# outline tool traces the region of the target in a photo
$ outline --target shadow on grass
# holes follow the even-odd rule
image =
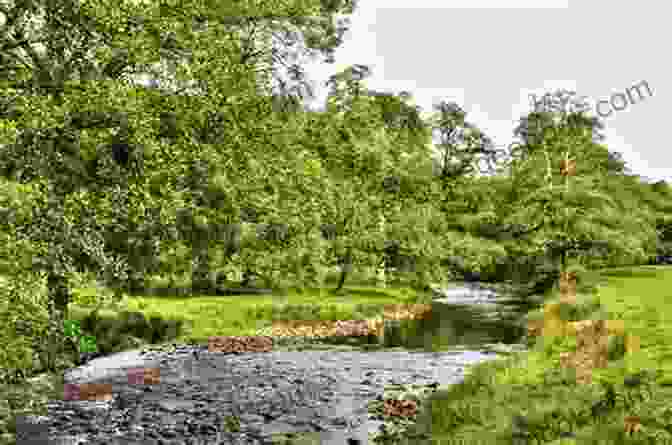
[[[170,299],[182,299],[197,298],[204,295],[213,296],[235,296],[258,295],[270,295],[276,293],[277,290],[266,288],[240,287],[228,287],[204,289],[195,289],[190,286],[188,287],[154,287],[136,291],[131,294],[135,297],[154,297]]]
[[[600,271],[600,275],[604,277],[621,278],[656,278],[664,271],[664,267],[658,266],[642,266],[637,268],[619,268],[607,269]]]

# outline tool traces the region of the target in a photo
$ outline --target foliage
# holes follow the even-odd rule
[[[547,137],[537,150],[513,161],[512,168],[513,181],[520,185],[516,188],[527,195],[518,198],[519,209],[510,216],[512,223],[523,220],[541,224],[541,229],[536,233],[531,242],[546,249],[554,258],[561,259],[564,267],[568,255],[591,251],[589,255],[578,258],[606,256],[630,263],[643,261],[654,244],[656,235],[652,221],[647,209],[632,212],[633,199],[622,191],[618,193],[607,193],[603,184],[614,178],[600,173],[599,162],[593,153],[598,146],[588,140],[585,132],[581,133],[571,126],[555,128],[553,134],[547,131]],[[558,175],[560,163],[570,152],[578,167],[576,175],[565,179]]]
[[[20,277],[4,282],[0,291],[3,295],[0,299],[0,316],[2,320],[2,331],[0,338],[7,347],[3,349],[0,360],[3,364],[3,370],[10,373],[16,370],[32,370],[33,357],[35,352],[33,339],[48,337],[51,328],[43,277],[37,277],[33,274],[25,274]],[[11,379],[14,375],[3,375],[3,379]],[[35,284],[41,282],[41,286]]]
[[[332,20],[340,13],[352,13],[355,1],[251,2],[240,4],[194,0],[173,5],[134,1],[58,1],[4,2],[0,60],[0,274],[0,339],[6,347],[0,355],[3,370],[29,370],[36,358],[54,373],[68,365],[62,339],[63,318],[70,302],[104,307],[148,286],[150,276],[161,277],[172,286],[180,284],[207,287],[214,281],[235,282],[255,274],[265,286],[279,288],[319,288],[325,285],[325,269],[341,267],[340,289],[350,272],[387,265],[393,275],[405,275],[416,289],[444,283],[454,276],[451,261],[461,263],[458,272],[490,272],[506,261],[541,274],[544,257],[555,263],[544,274],[577,265],[591,268],[636,263],[669,250],[672,192],[661,184],[644,185],[637,176],[629,176],[619,155],[596,142],[599,123],[578,114],[529,113],[521,122],[522,143],[511,150],[505,163],[486,134],[466,120],[466,113],[457,104],[441,102],[432,117],[423,122],[408,93],[392,94],[367,90],[362,83],[371,71],[366,65],[353,65],[334,76],[325,112],[301,108],[301,66],[285,62],[299,53],[331,59],[347,28],[347,20]],[[287,307],[281,316],[342,317],[345,311]],[[509,384],[531,385],[542,377],[541,366],[528,366],[528,372],[502,378]],[[271,91],[278,65],[286,65],[294,86],[281,82],[281,96]],[[148,88],[128,82],[129,75],[148,71],[162,81]],[[533,390],[501,397],[483,407],[519,405]],[[559,176],[559,163],[569,155],[578,163],[577,175],[567,180]],[[443,155],[438,173],[430,151],[432,133],[440,132]],[[511,436],[501,413],[488,412],[490,430]],[[109,331],[103,349],[121,348],[122,331]],[[231,315],[220,307],[212,309],[220,332]],[[480,163],[487,162],[496,176],[479,176]],[[531,423],[542,424],[558,407],[551,407]],[[462,405],[445,418],[472,415]],[[176,74],[165,76],[158,67],[174,64]],[[561,342],[549,347],[549,354],[572,347]],[[665,406],[658,399],[645,406],[652,412]],[[589,395],[575,394],[578,405]],[[561,419],[584,419],[561,413]],[[146,341],[159,341],[153,331]]]
[[[175,215],[181,203],[185,208],[200,190],[180,187],[179,180],[198,158],[221,160],[222,153],[235,154],[236,147],[203,147],[190,143],[190,133],[176,145],[159,142],[154,124],[166,105],[176,108],[188,124],[201,118],[200,110],[210,110],[231,105],[230,115],[246,119],[249,125],[231,136],[239,142],[263,128],[250,119],[258,104],[268,103],[252,89],[257,78],[254,67],[234,61],[241,52],[240,35],[234,28],[225,32],[220,24],[203,31],[221,44],[213,46],[211,38],[196,38],[197,32],[171,32],[185,15],[198,13],[212,24],[229,22],[233,11],[226,8],[212,9],[197,2],[185,10],[158,10],[159,6],[128,2],[112,6],[98,2],[67,2],[57,5],[52,2],[17,3],[2,5],[9,44],[3,46],[3,60],[17,62],[3,71],[3,97],[8,98],[3,111],[0,165],[4,178],[32,193],[30,200],[16,200],[3,211],[2,235],[10,240],[3,248],[10,258],[25,259],[37,270],[47,272],[51,322],[59,326],[70,299],[68,281],[74,273],[91,272],[120,298],[122,287],[142,287],[144,272],[157,272],[160,242],[175,241]],[[193,77],[208,77],[211,89],[206,97],[171,97],[166,100],[157,92],[128,85],[122,78],[124,71],[141,70],[164,56],[169,57],[184,42],[192,43],[194,62],[191,66]],[[337,44],[339,32],[328,19],[335,11],[353,6],[339,1],[321,9],[318,20],[293,20],[299,28],[313,31],[309,46],[327,52]],[[45,20],[28,28],[26,19],[43,12]],[[314,3],[304,9],[290,8],[292,13],[317,12]],[[58,330],[48,337],[55,344],[61,343]],[[267,171],[257,170],[253,176],[257,184]],[[260,150],[251,150],[250,156],[236,161],[250,161]],[[49,43],[38,49],[36,42],[41,40]],[[19,307],[16,317],[27,317]],[[144,25],[136,23],[139,17],[145,17]],[[196,220],[206,216],[197,211]],[[6,272],[20,273],[16,268]]]
[[[340,290],[350,272],[387,266],[393,276],[405,274],[416,289],[445,283],[456,273],[450,262],[461,262],[458,272],[490,272],[503,262],[519,263],[540,275],[544,257],[555,263],[542,272],[548,276],[573,263],[593,267],[641,262],[664,249],[669,240],[670,191],[660,186],[645,186],[635,177],[625,175],[617,156],[593,141],[593,124],[572,114],[551,125],[553,114],[527,117],[549,123],[509,153],[511,159],[497,166],[497,176],[478,176],[481,161],[496,166],[500,153],[485,134],[466,120],[466,113],[455,103],[440,103],[435,114],[424,122],[405,91],[397,95],[366,90],[362,81],[371,74],[367,65],[354,65],[333,76],[326,111],[302,110],[296,97],[271,95],[272,64],[290,56],[277,51],[272,39],[285,35],[289,47],[303,39],[306,53],[332,55],[346,27],[331,20],[338,12],[351,12],[355,2],[287,2],[273,6],[265,2],[231,5],[193,0],[178,7],[127,1],[117,4],[95,1],[8,3],[0,9],[8,19],[3,30],[2,108],[0,112],[0,171],[3,177],[0,193],[0,269],[13,280],[28,270],[45,274],[48,299],[32,306],[17,306],[12,321],[48,312],[54,333],[48,341],[60,343],[58,328],[70,302],[107,303],[146,289],[150,276],[163,277],[171,286],[180,281],[207,289],[213,283],[243,281],[254,273],[267,288],[323,287],[327,268],[341,267]],[[171,86],[144,87],[128,83],[128,74],[151,71],[163,62],[179,65]],[[577,176],[565,181],[557,168],[570,151],[578,166]],[[439,173],[431,157],[431,135],[440,132],[443,157]],[[41,26],[27,27],[27,19],[48,11]],[[292,78],[300,79],[298,64],[292,65]],[[102,289],[87,298],[85,287]],[[37,40],[49,43],[38,51]],[[26,350],[18,338],[17,351]]]

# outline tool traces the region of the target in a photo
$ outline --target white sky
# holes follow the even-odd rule
[[[651,97],[642,87],[643,100],[634,92],[634,102],[604,118],[604,143],[612,151],[620,151],[632,172],[653,180],[672,180],[672,150],[660,129],[666,125],[665,100],[670,96],[667,79],[671,77],[667,44],[672,40],[668,25],[669,9],[665,3],[649,1],[629,2],[538,0],[534,1],[512,0],[454,0],[402,2],[407,9],[398,8],[402,1],[360,0],[359,8],[351,17],[351,28],[343,45],[336,51],[336,64],[310,63],[306,66],[308,77],[316,81],[315,88],[318,98],[311,108],[323,103],[328,89],[322,85],[329,76],[352,64],[367,64],[374,72],[365,84],[368,88],[392,92],[409,91],[423,110],[430,111],[433,103],[443,99],[457,102],[467,113],[467,120],[484,130],[497,145],[507,145],[514,141],[513,132],[516,121],[530,110],[530,95],[542,96],[546,92],[561,88],[576,91],[578,97],[585,96],[594,116],[597,101],[606,100],[645,80],[653,93]],[[601,105],[602,114],[609,113],[610,106]],[[616,107],[623,107],[623,103],[616,101]]]
[[[397,0],[359,0],[359,4],[351,18],[351,27],[342,46],[336,50],[336,64],[329,65],[318,62],[302,61],[317,94],[317,100],[309,105],[314,108],[324,103],[328,89],[323,85],[329,76],[353,64],[369,65],[374,73],[364,84],[371,89],[398,93],[403,90],[412,93],[416,104],[428,112],[438,100],[456,101],[467,113],[467,120],[482,129],[501,149],[514,141],[513,130],[519,118],[530,111],[530,95],[541,96],[556,89],[572,90],[584,97],[594,113],[598,101],[608,100],[643,81],[647,82],[653,94],[640,99],[634,92],[634,101],[619,112],[604,104],[600,109],[611,114],[604,119],[604,142],[611,151],[621,152],[631,171],[651,180],[663,179],[672,182],[672,150],[660,129],[666,125],[665,99],[670,96],[667,80],[671,77],[667,44],[672,40],[668,25],[668,6],[663,2],[646,1],[625,2],[550,0],[416,0],[412,2]]]

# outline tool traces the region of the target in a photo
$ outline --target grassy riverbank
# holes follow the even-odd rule
[[[319,289],[293,289],[266,295],[244,295],[222,296],[197,295],[173,297],[130,296],[118,310],[106,309],[99,312],[101,316],[116,317],[121,310],[142,312],[148,320],[152,315],[171,320],[180,320],[184,322],[184,329],[181,335],[173,341],[179,343],[197,343],[206,344],[210,336],[254,336],[269,329],[274,322],[300,320],[364,320],[382,316],[385,306],[401,304],[421,304],[431,302],[432,296],[430,292],[417,292],[401,284],[380,287],[363,279],[352,279],[338,294],[333,291],[336,286]],[[69,307],[69,318],[80,320],[94,308],[77,306],[71,303]],[[330,281],[335,281],[339,277],[333,276]]]
[[[616,354],[611,357],[607,367],[593,369],[593,382],[589,384],[576,384],[574,370],[559,367],[560,353],[575,350],[576,342],[567,337],[549,338],[539,337],[528,352],[514,355],[502,361],[481,364],[471,368],[463,384],[440,389],[421,405],[427,407],[404,436],[404,440],[390,437],[385,443],[482,444],[542,443],[547,444],[672,444],[672,298],[672,268],[651,266],[626,269],[607,269],[601,272],[601,285],[595,295],[601,307],[592,306],[592,315],[583,319],[623,319],[627,333],[640,338],[640,348],[638,352]],[[578,300],[586,308],[592,298]],[[634,432],[626,433],[626,423],[634,427]]]
[[[382,314],[384,306],[403,302],[416,303],[432,296],[422,296],[402,287],[390,287],[385,289],[363,286],[348,286],[339,296],[323,289],[307,289],[302,292],[291,291],[282,295],[266,295],[214,297],[203,296],[192,298],[186,301],[177,299],[172,301],[161,298],[144,298],[130,301],[129,307],[141,310],[143,306],[156,308],[159,314],[168,318],[183,317],[192,328],[190,333],[186,333],[182,338],[206,343],[209,336],[252,335],[278,321],[303,320],[357,320],[375,317]]]
[[[587,385],[577,384],[573,372],[559,367],[559,353],[572,350],[576,343],[569,338],[539,338],[528,352],[470,368],[464,383],[441,389],[420,403],[420,412],[415,421],[401,421],[396,418],[385,418],[385,424],[394,434],[377,436],[378,443],[483,444],[533,443],[568,444],[672,443],[672,338],[670,321],[672,313],[672,267],[640,267],[630,269],[607,269],[599,272],[601,285],[595,295],[578,295],[578,310],[570,315],[570,319],[623,319],[626,331],[641,338],[640,351],[630,355],[616,354],[605,369],[595,369],[593,383]],[[401,285],[380,289],[369,283],[361,282],[346,287],[346,293],[336,295],[324,290],[314,289],[277,295],[220,297],[198,296],[188,298],[130,297],[127,302],[127,310],[139,310],[145,314],[187,320],[192,327],[175,342],[205,342],[210,335],[252,335],[275,320],[360,319],[381,314],[385,305],[404,302],[421,304],[432,296],[413,292]],[[47,396],[47,391],[37,391],[34,379],[29,385],[34,400],[23,406],[23,413],[38,413]],[[624,433],[625,416],[638,416],[642,428],[630,436]],[[649,370],[653,373],[636,387],[628,377],[642,370]],[[530,437],[530,441],[514,442],[517,427]],[[613,404],[607,404],[610,384],[614,391]],[[538,319],[542,312],[530,313],[529,319]],[[19,390],[12,395],[21,398]],[[574,438],[561,438],[572,433]],[[529,426],[522,427],[523,419]]]
[[[116,316],[122,310],[139,311],[149,319],[153,314],[162,318],[183,320],[192,327],[170,343],[207,343],[209,336],[240,336],[251,335],[279,320],[342,320],[370,318],[382,314],[385,306],[402,302],[417,303],[431,299],[430,294],[420,294],[402,286],[391,286],[383,290],[354,276],[339,295],[331,292],[335,285],[327,289],[307,289],[302,292],[291,290],[282,294],[238,296],[192,296],[185,298],[131,296],[118,308],[105,308],[100,311],[101,317]],[[63,376],[41,373],[25,381],[3,386],[0,391],[0,444],[13,443],[12,436],[16,433],[14,419],[21,415],[46,415],[46,402],[63,397],[59,389]],[[80,307],[70,303],[68,319],[81,320],[93,307]],[[296,347],[287,343],[286,348]],[[139,346],[148,346],[144,342]],[[332,281],[339,278],[334,276]]]

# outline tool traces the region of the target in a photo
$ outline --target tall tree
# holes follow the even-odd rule
[[[605,184],[618,178],[606,174],[609,167],[609,159],[605,149],[592,142],[590,132],[571,126],[560,126],[548,135],[534,152],[512,163],[513,171],[512,181],[515,185],[517,210],[511,213],[509,222],[533,222],[541,225],[541,229],[535,232],[532,243],[542,248],[565,268],[570,257],[588,251],[595,253],[601,251],[603,256],[619,257],[630,260],[645,257],[654,232],[648,215],[632,210],[632,197],[606,189]],[[576,174],[562,176],[562,169],[569,161],[575,163]]]
[[[294,5],[284,9],[280,8],[269,16],[255,14],[232,16],[226,22],[227,29],[234,29],[240,42],[238,58],[234,60],[237,66],[245,67],[245,73],[254,73],[259,93],[270,98],[272,110],[286,116],[288,111],[295,112],[299,110],[302,98],[312,95],[299,63],[288,64],[290,59],[295,60],[301,55],[315,56],[320,53],[333,63],[333,49],[341,43],[343,34],[347,28],[348,19],[340,19],[334,22],[333,17],[336,13],[352,13],[354,2],[338,1],[336,2],[306,4],[312,14],[302,17],[295,14]],[[200,136],[202,142],[222,141],[222,126],[232,123],[232,116],[225,117],[226,112],[220,111],[205,117]],[[200,29],[211,29],[218,24],[210,12],[181,5],[170,10],[170,16],[179,21],[191,14]],[[200,75],[193,64],[180,72],[193,83],[199,85],[201,94],[210,94],[214,85],[210,80]],[[179,32],[173,35],[174,47],[180,47],[187,56],[182,59],[193,63],[195,51],[187,49],[188,45],[178,43],[185,38]],[[256,105],[248,108],[254,113],[270,111],[261,98]],[[272,80],[279,84],[280,94],[269,93]],[[290,81],[285,81],[278,73],[285,67]],[[205,269],[197,274],[203,277],[209,273]],[[200,252],[199,258],[207,258],[207,252]],[[240,119],[240,115],[233,118]],[[204,265],[206,261],[198,263]]]
[[[270,56],[279,64],[286,55],[278,54],[275,48],[255,48],[254,35],[267,31],[279,33],[284,29],[296,39],[297,33],[289,33],[288,27],[293,26],[310,35],[306,38],[308,46],[327,55],[332,53],[344,31],[343,20],[336,27],[330,19],[334,13],[351,11],[354,4],[347,2],[331,2],[327,5],[308,5],[306,12],[319,12],[318,16],[310,19],[292,19],[292,14],[297,9],[291,6],[286,10],[274,8],[273,12],[277,14],[278,20],[265,20],[259,17],[235,15],[236,19],[218,20],[211,9],[202,6],[191,8],[162,8],[163,19],[160,24],[146,18],[147,12],[137,8],[133,9],[126,3],[120,5],[123,12],[121,21],[110,21],[100,20],[91,28],[77,29],[77,23],[92,23],[92,19],[84,17],[76,4],[71,2],[69,8],[79,10],[76,22],[70,23],[62,17],[56,21],[65,23],[66,27],[60,34],[50,34],[55,38],[45,40],[68,42],[72,49],[72,38],[78,38],[81,44],[83,37],[90,39],[97,36],[97,41],[103,40],[107,45],[100,54],[108,59],[106,64],[101,64],[91,59],[85,60],[82,55],[93,48],[84,44],[75,56],[70,59],[71,74],[62,69],[56,77],[62,80],[78,75],[76,70],[88,69],[85,74],[80,73],[78,77],[97,78],[111,76],[116,79],[124,73],[138,73],[147,68],[156,57],[155,53],[144,51],[132,51],[133,58],[129,56],[128,45],[137,49],[137,44],[122,36],[114,42],[112,36],[135,35],[141,34],[155,43],[159,50],[158,55],[175,64],[186,59],[193,58],[194,54],[182,40],[191,40],[210,24],[211,28],[219,26],[218,21],[234,27],[238,31],[235,38],[241,41],[237,48],[237,67],[262,61]],[[21,38],[23,34],[14,32],[18,43],[6,46],[7,51],[23,48],[33,56],[33,67],[43,66],[45,61],[63,59],[62,55],[52,52],[46,57],[40,57],[31,45]],[[175,24],[184,23],[184,17],[188,17],[198,26],[175,28]],[[20,7],[12,9],[7,25],[12,25],[15,21],[14,13],[18,16]],[[202,86],[207,85],[207,79],[199,79]],[[49,24],[45,27],[49,31],[57,29]],[[94,72],[97,65],[104,67]],[[284,14],[290,19],[281,20]],[[233,12],[224,8],[223,12]]]
[[[470,223],[465,219],[475,219],[490,218],[486,215],[476,216],[483,208],[479,203],[481,193],[479,193],[480,183],[477,173],[484,173],[480,168],[484,161],[491,171],[499,161],[501,151],[495,148],[490,138],[472,124],[466,120],[466,113],[458,104],[443,101],[434,105],[434,113],[428,118],[433,134],[439,134],[439,143],[435,146],[442,152],[436,179],[440,184],[444,193],[440,205],[443,210],[448,226],[461,233],[469,230]]]
[[[198,109],[215,110],[232,98],[243,99],[231,115],[253,115],[247,108],[255,102],[255,77],[249,68],[233,62],[241,53],[240,34],[224,31],[221,24],[236,16],[230,9],[199,3],[188,11],[207,15],[212,26],[207,45],[196,43],[196,35],[184,27],[173,30],[178,21],[167,14],[159,14],[159,7],[135,3],[107,4],[45,1],[5,3],[0,10],[6,18],[3,28],[2,57],[15,65],[3,65],[3,91],[10,100],[2,129],[4,146],[1,158],[3,174],[12,181],[33,185],[40,194],[32,201],[38,204],[29,225],[15,228],[14,233],[19,240],[31,240],[40,263],[47,272],[55,317],[61,317],[67,305],[67,274],[82,267],[103,275],[106,284],[118,287],[128,283],[128,273],[143,272],[142,261],[132,265],[132,258],[152,257],[151,253],[134,250],[120,256],[118,252],[144,238],[147,242],[139,246],[156,248],[156,243],[146,238],[156,227],[169,227],[178,204],[199,191],[183,191],[168,187],[162,190],[152,186],[162,179],[171,179],[170,185],[201,151],[184,139],[171,150],[157,142],[154,125],[162,105],[179,106],[186,123],[199,117]],[[123,74],[150,65],[176,46],[177,35],[189,39],[199,58],[191,66],[197,79],[208,80],[209,96],[159,99],[160,94],[119,81]],[[24,26],[30,17],[42,14],[42,25],[31,29]],[[148,207],[162,209],[143,226]],[[141,236],[121,241],[119,234],[139,231]],[[302,10],[291,5],[291,13],[315,11],[316,4]],[[40,51],[36,47],[36,39],[47,43]],[[279,13],[290,11],[268,10],[263,7],[253,10]],[[216,48],[208,47],[214,40],[219,43]],[[234,76],[216,76],[225,71]]]
[[[72,225],[67,223],[63,211],[65,196],[76,191],[78,186],[88,180],[88,172],[78,156],[79,142],[76,132],[61,126],[44,129],[44,116],[49,116],[47,126],[62,113],[65,100],[65,82],[84,69],[80,61],[88,48],[85,43],[90,30],[91,20],[72,2],[59,3],[47,2],[15,2],[0,9],[4,16],[2,57],[9,62],[3,74],[2,85],[11,99],[9,116],[21,129],[16,142],[4,145],[1,162],[4,176],[21,183],[35,183],[43,194],[45,207],[35,209],[31,229],[19,232],[20,235],[48,248],[34,265],[37,270],[46,270],[51,309],[57,328],[67,306],[69,298],[66,277],[77,256],[91,248],[100,247],[100,237],[91,226],[88,233],[77,236],[70,232]],[[49,337],[53,340],[49,349],[49,364],[53,369],[55,350],[60,338],[58,330]],[[118,259],[95,254],[105,269],[117,263]],[[5,126],[5,137],[15,134],[16,125]],[[41,25],[36,28],[29,26],[31,18],[36,18]],[[45,113],[48,106],[57,111],[53,114]],[[42,43],[40,51],[32,45]],[[52,175],[51,183],[45,179]],[[35,118],[42,115],[42,122]],[[80,30],[79,34],[75,31],[76,25]]]
[[[443,101],[434,105],[436,111],[430,119],[434,133],[439,133],[440,141],[437,147],[442,151],[441,178],[447,184],[453,179],[479,172],[483,161],[487,163],[489,168],[493,167],[499,151],[495,149],[491,139],[475,126],[466,120],[466,112],[454,102],[450,103]]]
[[[584,112],[588,109],[588,105],[583,98],[574,97],[576,92],[563,89],[559,89],[552,92],[547,92],[541,98],[534,97],[531,104],[533,109],[525,116],[521,117],[518,125],[514,130],[514,134],[522,140],[518,148],[527,152],[539,146],[547,135],[553,135],[553,129],[561,125],[566,127],[568,126],[577,129],[585,128],[591,133],[593,142],[601,142],[605,137],[599,132],[604,129],[604,123],[598,118],[589,116]]]
[[[328,165],[328,170],[348,176],[364,174],[369,180],[368,194],[378,198],[377,212],[370,214],[380,222],[375,229],[379,240],[357,248],[363,255],[363,260],[373,267],[379,267],[382,259],[389,267],[409,270],[417,285],[444,281],[436,277],[430,278],[424,274],[431,269],[444,279],[448,277],[439,259],[449,255],[445,249],[455,249],[446,242],[444,219],[439,216],[437,204],[441,202],[441,192],[432,178],[432,162],[430,148],[431,132],[430,126],[419,119],[418,110],[405,103],[409,96],[402,93],[399,97],[369,91],[361,83],[370,73],[367,66],[355,66],[344,70],[330,79],[332,90],[327,100],[327,112],[315,114],[315,121],[330,120],[339,115],[347,125],[336,133],[342,138],[340,152],[337,156],[329,154],[328,147],[317,145],[317,151]],[[373,169],[369,169],[370,162],[355,161],[348,153],[357,154],[363,141],[371,141],[369,151],[377,151],[392,158],[386,162],[378,162]],[[411,236],[413,225],[418,232]],[[344,155],[343,162],[336,162]],[[320,122],[314,127],[322,128]]]

